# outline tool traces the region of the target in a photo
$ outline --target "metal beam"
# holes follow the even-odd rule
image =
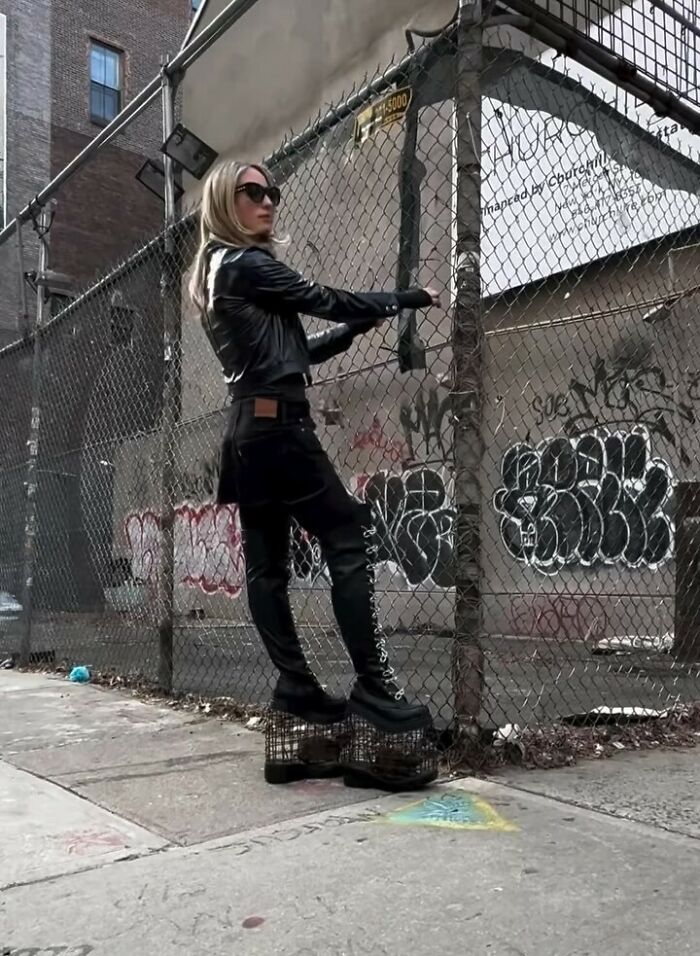
[[[692,32],[695,36],[700,37],[700,27],[668,3],[663,0],[649,0],[650,4],[664,13],[673,19],[682,26]]]
[[[167,155],[164,160],[165,183],[164,238],[162,253],[161,292],[163,315],[163,400],[160,441],[160,480],[161,494],[160,533],[160,558],[158,565],[159,686],[168,693],[173,690],[173,675],[175,599],[175,503],[177,492],[176,464],[178,423],[181,416],[181,313],[180,292],[181,288],[180,257],[176,257],[173,230],[176,217],[173,162]],[[175,112],[175,81],[164,69],[162,83],[163,137],[165,142],[173,131]]]
[[[36,570],[38,468],[42,397],[42,348],[43,342],[41,331],[47,311],[48,302],[45,286],[39,281],[49,267],[49,242],[53,210],[44,209],[35,228],[39,237],[39,258],[37,272],[37,289],[36,320],[31,369],[31,409],[26,478],[25,522],[22,573],[22,622],[19,661],[21,666],[25,667],[30,663],[31,653],[34,596],[34,581]]]
[[[504,0],[505,5],[528,20],[521,29],[626,90],[648,105],[660,116],[667,117],[679,123],[694,133],[700,134],[700,110],[688,104],[680,95],[662,87],[636,66],[579,31],[541,9],[534,0]]]
[[[186,69],[209,49],[223,33],[246,13],[256,4],[258,0],[231,0],[228,5],[211,23],[193,38],[187,46],[183,47],[170,63],[165,66],[165,72],[177,79],[176,74]]]

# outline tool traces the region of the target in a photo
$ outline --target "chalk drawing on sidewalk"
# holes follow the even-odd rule
[[[489,803],[477,796],[460,790],[452,790],[435,797],[430,797],[424,800],[410,804],[386,815],[382,820],[394,824],[443,827],[456,829],[489,830],[504,832],[514,832],[519,830],[518,826],[501,816]]]
[[[57,837],[71,855],[87,855],[102,852],[107,852],[124,849],[129,846],[126,838],[114,831],[85,830],[87,831],[67,831]]]

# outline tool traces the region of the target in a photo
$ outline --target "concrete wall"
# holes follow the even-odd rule
[[[698,307],[693,295],[680,301],[668,322],[648,326],[641,318],[669,288],[668,250],[662,243],[486,302],[483,498],[482,525],[486,631],[561,639],[622,633],[659,634],[673,629],[674,541],[673,485],[695,477],[697,376],[692,333]],[[388,627],[437,630],[452,625],[453,577],[452,430],[450,416],[450,313],[448,307],[419,317],[418,331],[427,349],[427,369],[400,375],[392,359],[397,331],[389,325],[360,339],[349,353],[317,369],[317,383],[310,396],[320,437],[351,492],[372,501],[382,540],[379,586],[382,617]],[[353,150],[351,122],[331,135],[285,183],[284,225],[311,238],[293,240],[283,253],[287,262],[331,285],[390,288],[394,280],[398,211],[395,176],[404,134],[399,126],[380,131],[367,149]],[[245,620],[243,564],[236,510],[212,507],[218,445],[225,420],[222,376],[193,314],[184,321],[183,430],[179,451],[180,611],[202,608],[208,616]],[[419,279],[449,291],[452,236],[448,104],[421,112],[417,158],[427,167],[422,189]],[[136,441],[121,451],[122,509],[115,512],[115,536],[121,552],[142,574],[151,566],[158,535],[152,509],[158,495],[150,443]],[[294,548],[296,614],[301,623],[328,626],[332,619],[322,563],[301,537]],[[675,289],[691,288],[700,262],[697,248],[674,254]],[[541,500],[553,468],[558,477],[549,511]],[[317,186],[324,201],[308,203]]]
[[[667,321],[651,326],[643,322],[644,302],[658,296],[657,276],[667,256],[661,251],[631,270],[610,266],[580,275],[575,293],[558,305],[554,281],[530,301],[490,308],[484,353],[485,375],[482,533],[486,631],[557,639],[633,634],[663,634],[673,630],[675,575],[674,485],[697,479],[700,360],[694,341],[699,302],[695,295],[681,301]],[[443,312],[419,322],[419,331],[429,347],[427,369],[400,375],[384,357],[394,344],[394,330],[378,330],[363,338],[335,367],[321,368],[310,396],[320,438],[350,491],[372,502],[381,536],[379,586],[382,617],[388,627],[434,630],[451,626],[453,598],[452,434],[449,398],[449,314]],[[222,383],[194,318],[186,326],[185,425],[179,443],[179,609],[203,608],[208,616],[243,621],[246,616],[241,539],[235,509],[216,509],[211,503],[216,482],[218,446],[225,422]],[[157,554],[157,444],[137,439],[121,448],[117,462],[118,505],[114,515],[117,550],[142,575]],[[332,620],[323,565],[300,537],[294,551],[296,615],[301,623],[328,626]],[[529,312],[538,317],[549,302],[547,322],[522,322]],[[601,301],[601,312],[586,318],[592,304]],[[700,255],[687,268],[700,266]]]
[[[183,84],[183,119],[190,128],[224,155],[260,158],[277,147],[286,132],[303,128],[311,117],[342,97],[355,84],[360,85],[365,74],[372,76],[406,54],[405,28],[410,25],[427,29],[440,27],[454,14],[455,0],[385,0],[381,3],[361,2],[347,3],[342,0],[261,0],[189,70]],[[199,26],[204,28],[225,6],[224,0],[209,0]],[[188,184],[194,198],[199,192],[196,183]]]
[[[670,290],[668,244],[660,242],[486,301],[482,534],[486,632],[557,639],[666,633],[674,628],[674,486],[696,478],[698,369],[692,332],[697,318],[697,297],[682,298],[667,321],[649,326],[641,317]],[[349,353],[321,368],[310,396],[321,439],[351,492],[372,502],[381,537],[379,587],[382,618],[388,627],[437,630],[451,626],[453,602],[452,429],[450,415],[450,301],[444,308],[419,317],[418,332],[427,349],[427,368],[400,375],[395,366],[396,329],[390,326],[362,338]],[[404,51],[403,20],[416,10],[407,2],[367,9],[362,43],[347,10],[331,3],[287,4],[274,21],[266,18],[263,0],[186,78],[184,97],[185,123],[222,152],[258,156],[278,146],[288,125],[300,129],[307,117],[363,73],[383,53],[385,62]],[[359,149],[352,146],[352,119],[327,136],[285,182],[281,226],[292,234],[283,257],[295,267],[331,285],[388,288],[395,283],[399,214],[397,178],[404,133],[400,125],[381,130]],[[216,477],[218,444],[225,420],[225,393],[220,371],[194,316],[186,312],[183,330],[183,427],[179,449],[178,606],[182,613],[200,608],[209,616],[242,621],[246,616],[240,530],[235,509],[216,509],[211,503]],[[415,280],[450,291],[453,246],[452,105],[449,99],[420,108],[417,159],[422,166],[420,260]],[[122,449],[117,470],[122,506],[115,509],[114,532],[119,551],[152,589],[157,548],[153,442],[138,439]],[[297,533],[293,549],[296,613],[300,623],[328,626],[332,619],[323,564],[312,545]],[[696,248],[675,255],[674,291],[693,287],[700,260]],[[433,25],[452,11],[430,7]],[[269,68],[284,47],[284,71]]]

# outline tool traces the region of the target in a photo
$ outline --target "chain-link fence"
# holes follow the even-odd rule
[[[351,493],[371,504],[376,525],[378,606],[396,669],[444,727],[466,708],[484,725],[539,726],[598,707],[662,707],[700,697],[700,538],[694,530],[700,518],[700,354],[696,333],[700,253],[697,149],[683,127],[669,128],[629,93],[501,21],[476,46],[456,26],[374,79],[267,159],[284,192],[281,229],[291,237],[283,258],[324,284],[359,289],[432,285],[443,290],[443,309],[401,317],[359,339],[350,351],[320,367],[310,397],[320,438]],[[33,657],[159,680],[171,690],[228,696],[245,705],[266,703],[274,675],[248,614],[238,509],[212,503],[227,402],[224,380],[184,291],[197,236],[189,218],[150,242],[52,319],[42,330],[38,394],[31,396],[32,338],[0,352],[0,382],[10,407],[0,431],[0,588],[20,602],[25,582],[27,449],[33,405],[41,409],[30,648]],[[292,608],[313,668],[329,687],[347,689],[353,672],[334,623],[326,568],[318,544],[297,526],[291,540]],[[1,626],[2,656],[19,652],[23,620],[15,604]],[[469,79],[474,108],[466,115],[459,86]]]

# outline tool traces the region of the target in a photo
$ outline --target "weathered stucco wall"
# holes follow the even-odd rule
[[[556,319],[577,314],[607,286],[612,307],[612,279],[599,271],[582,276],[558,317],[552,305],[549,323],[542,324],[537,302],[490,309],[484,354],[485,387],[482,533],[486,632],[550,637],[662,634],[673,629],[675,516],[673,490],[678,481],[694,480],[697,472],[700,371],[692,357],[698,302],[694,296],[681,301],[667,320],[653,326],[642,321],[643,308],[624,304],[658,295],[653,259],[617,278],[618,311],[556,325]],[[378,580],[383,618],[388,627],[434,630],[451,626],[453,524],[448,313],[419,321],[419,331],[429,346],[426,369],[401,375],[385,357],[395,338],[391,327],[368,334],[335,367],[321,368],[311,399],[321,439],[350,491],[372,501],[383,544]],[[180,610],[202,607],[208,616],[245,620],[243,565],[236,511],[211,506],[219,438],[226,413],[210,411],[221,401],[222,385],[201,375],[210,360],[201,331],[194,321],[187,332],[191,356],[197,356],[197,373],[185,376],[193,414],[180,439]],[[120,497],[126,510],[116,516],[118,538],[143,575],[156,541],[156,525],[150,513],[158,497],[146,444],[137,442],[122,449]],[[299,533],[293,549],[296,614],[302,623],[328,625],[332,620],[321,556]],[[537,321],[527,324],[522,313],[530,311]]]
[[[660,243],[488,299],[485,308],[482,537],[485,632],[561,638],[662,634],[673,629],[676,525],[674,488],[697,475],[700,362],[694,358],[698,297],[682,298],[663,322],[643,322],[648,307],[669,293],[669,243]],[[350,491],[372,502],[381,541],[378,580],[382,618],[389,628],[438,630],[453,625],[453,506],[450,347],[453,228],[452,101],[447,99],[420,108],[416,158],[421,168],[421,239],[415,281],[445,290],[445,308],[418,317],[418,333],[426,349],[426,368],[401,375],[395,363],[396,329],[391,324],[364,337],[347,354],[317,370],[317,383],[310,395],[320,437]],[[289,4],[275,26],[247,19],[208,74],[191,74],[185,93],[185,121],[217,148],[235,152],[246,142],[255,156],[279,144],[285,127],[340,89],[347,73],[357,80],[364,64],[402,48],[401,20],[419,5],[402,2],[376,7],[361,44],[335,3]],[[281,224],[292,239],[281,257],[322,282],[356,288],[394,286],[400,215],[398,175],[405,132],[399,124],[380,131],[357,148],[350,120],[328,135],[285,182]],[[236,509],[213,507],[217,449],[225,418],[222,375],[194,316],[186,315],[183,339],[183,426],[179,448],[178,607],[182,613],[201,608],[207,617],[245,621],[244,570]],[[144,440],[124,445],[117,468],[123,505],[115,510],[115,535],[136,576],[155,584],[157,492],[152,444]],[[292,551],[295,612],[300,623],[329,626],[332,618],[323,563],[314,545],[296,531]],[[280,77],[251,64],[252,51],[265,48],[267,64],[280,38],[289,40],[288,100],[275,100]],[[674,291],[692,287],[700,258],[697,248],[674,254]],[[330,37],[327,51],[316,50],[303,77],[296,75],[296,40],[307,50],[314,30]],[[235,94],[206,117],[206,90],[221,89],[224,78]],[[259,107],[255,115],[235,107],[254,94]],[[333,47],[347,28],[347,59]]]
[[[429,30],[446,24],[455,10],[455,0],[384,0],[380,3],[357,0],[351,4],[340,0],[261,0],[189,70],[183,84],[183,122],[224,156],[262,157],[278,147],[286,132],[303,128],[312,116],[337,101],[355,85],[361,84],[364,74],[372,75],[406,53],[405,29],[410,25]],[[225,7],[225,0],[209,0],[201,26],[205,26]],[[190,196],[196,198],[200,192],[197,183],[189,182]]]

